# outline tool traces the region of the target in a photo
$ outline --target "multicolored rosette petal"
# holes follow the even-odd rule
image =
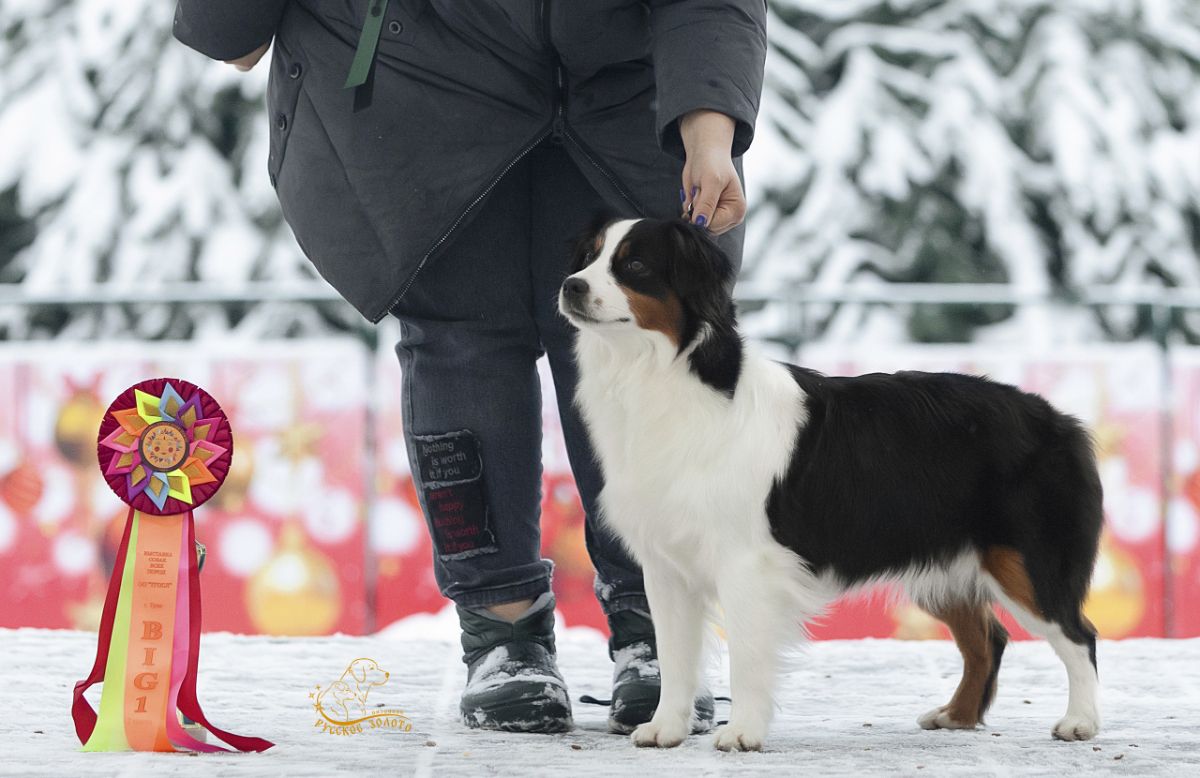
[[[123,392],[109,407],[101,423],[97,448],[101,470],[110,487],[125,503],[142,512],[155,515],[172,515],[194,509],[213,496],[228,473],[233,450],[232,436],[227,418],[215,400],[202,389],[182,379],[160,378],[141,382]]]

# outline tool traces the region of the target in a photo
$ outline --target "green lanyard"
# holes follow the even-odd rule
[[[356,88],[365,84],[370,75],[382,29],[385,12],[388,4],[388,0],[373,0],[365,19],[352,64],[343,88]]]

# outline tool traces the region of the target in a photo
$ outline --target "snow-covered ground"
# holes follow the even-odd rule
[[[1006,652],[998,697],[986,726],[974,732],[919,730],[916,716],[949,698],[959,675],[958,653],[950,642],[834,641],[811,644],[780,688],[779,713],[764,753],[726,754],[713,750],[709,736],[697,736],[669,752],[634,749],[626,738],[605,732],[605,708],[575,704],[575,731],[555,736],[497,734],[468,730],[456,721],[456,702],[465,675],[447,615],[412,620],[376,636],[309,639],[206,635],[202,643],[200,697],[207,713],[219,727],[272,739],[278,746],[262,754],[197,756],[180,754],[83,754],[76,740],[69,713],[71,687],[90,667],[95,647],[92,634],[66,631],[0,630],[0,775],[28,776],[135,775],[175,776],[482,775],[736,775],[772,772],[821,776],[902,775],[1200,775],[1200,641],[1132,640],[1102,643],[1099,650],[1105,719],[1102,734],[1090,743],[1064,743],[1051,740],[1049,729],[1065,709],[1066,679],[1061,665],[1044,642],[1016,643]],[[404,710],[414,723],[410,733],[381,730],[336,737],[316,729],[309,692],[334,680],[358,657],[374,657],[392,678],[372,694],[371,703]],[[588,629],[560,630],[559,657],[574,700],[586,693],[607,698],[610,666],[602,636]],[[728,711],[718,702],[718,718]]]

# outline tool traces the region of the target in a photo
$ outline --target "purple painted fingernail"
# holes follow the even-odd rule
[[[698,225],[703,227],[707,222],[707,218],[703,214],[696,216],[695,223]]]
[[[694,198],[698,190],[698,186],[693,186],[692,190],[691,191],[691,196]]]
[[[682,203],[686,202],[686,195],[685,191],[682,187],[679,191],[680,198]]]

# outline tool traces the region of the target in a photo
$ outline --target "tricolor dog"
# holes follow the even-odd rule
[[[1066,713],[1053,727],[1053,736],[1069,741],[1093,738],[1099,726],[1094,628],[1081,612],[1096,557],[1102,521],[1102,493],[1090,437],[1080,424],[1038,396],[975,376],[910,372],[837,378],[762,357],[739,337],[730,293],[734,273],[729,261],[701,228],[680,221],[624,220],[605,223],[581,241],[560,294],[559,309],[578,329],[576,349],[580,372],[577,398],[606,478],[601,503],[604,519],[643,566],[663,677],[661,701],[653,718],[630,735],[637,745],[674,747],[686,737],[700,674],[703,623],[710,608],[719,604],[728,636],[733,703],[728,723],[714,735],[718,749],[761,749],[770,722],[781,648],[802,633],[801,626],[847,590],[888,581],[898,583],[913,601],[948,625],[963,656],[964,674],[951,700],[918,718],[923,728],[975,728],[992,700],[1007,633],[992,613],[997,600],[1029,631],[1047,639],[1068,670],[1069,696]]]

